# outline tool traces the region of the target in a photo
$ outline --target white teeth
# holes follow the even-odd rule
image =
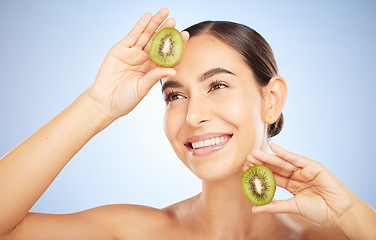
[[[217,145],[227,140],[227,137],[215,137],[217,138],[213,138],[199,141],[195,142],[192,142],[191,144],[194,150],[195,149],[205,147]]]

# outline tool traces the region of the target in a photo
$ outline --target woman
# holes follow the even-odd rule
[[[148,56],[151,39],[158,29],[175,26],[174,19],[167,19],[168,9],[162,9],[155,15],[145,14],[126,37],[111,49],[104,61],[92,86],[60,114],[0,160],[0,239],[318,239],[372,239],[375,235],[376,214],[373,208],[360,199],[321,164],[289,152],[274,144],[270,146],[275,155],[265,152],[268,138],[278,133],[282,125],[281,113],[286,99],[287,89],[285,81],[278,75],[273,56],[266,42],[253,31],[237,25],[238,33],[251,32],[254,36],[246,35],[237,40],[215,28],[213,23],[201,23],[182,32],[186,45],[185,54],[181,62],[173,68],[161,68],[152,63]],[[188,168],[203,180],[203,191],[196,196],[163,209],[129,205],[109,205],[71,214],[54,215],[28,212],[68,162],[91,138],[118,118],[127,114],[136,106],[156,82],[161,81],[166,102],[165,123],[165,132],[176,153]],[[243,195],[240,184],[240,176],[246,168],[254,164],[267,165],[275,174],[277,185],[285,188],[294,194],[293,198],[286,201],[276,201],[261,207],[253,207]],[[255,45],[249,46],[239,46],[243,39],[249,37]],[[243,53],[247,47],[252,48]]]

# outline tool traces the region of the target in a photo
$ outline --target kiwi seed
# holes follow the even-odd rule
[[[243,191],[248,200],[255,205],[264,205],[272,201],[276,190],[276,184],[275,179],[271,170],[264,166],[260,165],[256,165],[251,167],[246,171],[243,174],[241,178],[241,183]]]
[[[149,53],[150,58],[154,61],[157,65],[165,67],[171,67],[177,64],[181,58],[183,54],[184,46],[184,41],[179,31],[174,28],[165,28],[160,30],[153,39],[151,45]]]

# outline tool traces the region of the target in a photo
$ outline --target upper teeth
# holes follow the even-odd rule
[[[217,138],[213,138],[199,141],[190,143],[194,149],[199,148],[215,145],[219,144],[227,140],[227,137],[215,137]]]

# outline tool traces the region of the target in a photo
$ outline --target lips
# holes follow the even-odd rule
[[[207,147],[218,145],[226,141],[228,138],[227,136],[223,136],[221,137],[217,137],[203,140],[191,142],[191,145],[193,149],[195,149]]]
[[[222,148],[228,143],[232,136],[232,134],[222,133],[207,133],[209,134],[197,135],[189,138],[185,144],[184,144],[193,155],[204,155],[209,154]]]

